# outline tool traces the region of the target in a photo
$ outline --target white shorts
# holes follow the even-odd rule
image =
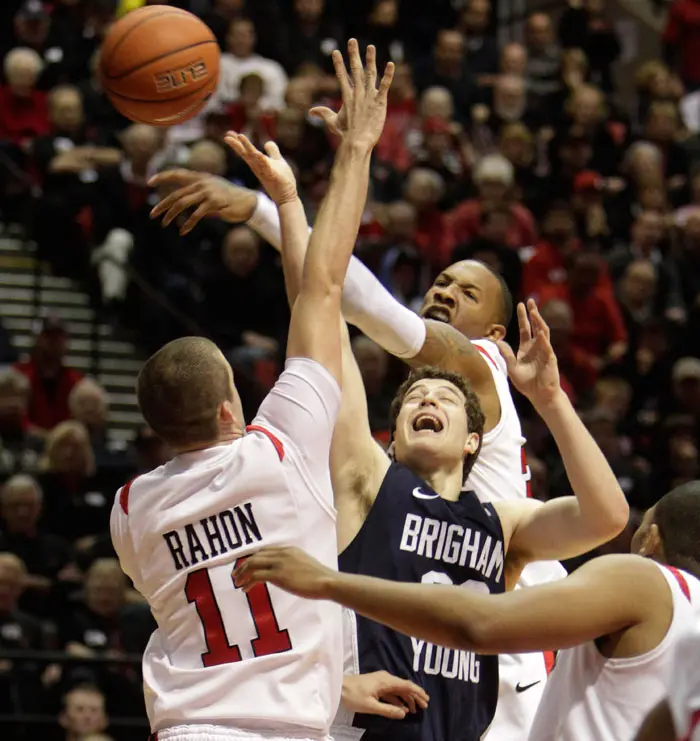
[[[330,736],[283,736],[243,730],[222,726],[199,724],[175,726],[156,732],[150,736],[150,741],[334,741]]]

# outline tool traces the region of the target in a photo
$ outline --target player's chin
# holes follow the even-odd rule
[[[448,440],[445,429],[439,432],[428,430],[423,430],[419,431],[409,430],[406,435],[405,448],[407,454],[412,460],[416,460],[418,456],[423,456],[422,460],[425,461],[425,456],[429,456],[441,461],[444,455],[445,446]]]

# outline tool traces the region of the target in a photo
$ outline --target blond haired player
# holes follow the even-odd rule
[[[306,259],[299,294],[292,312],[285,370],[247,429],[230,367],[214,344],[203,338],[182,338],[163,347],[145,363],[138,378],[138,401],[147,423],[175,450],[174,460],[124,486],[117,494],[111,516],[111,536],[123,569],[149,603],[158,626],[145,650],[143,664],[145,696],[151,728],[158,741],[206,741],[210,739],[325,739],[340,699],[343,660],[340,611],[329,603],[306,603],[264,585],[245,594],[232,583],[233,568],[264,545],[295,544],[306,548],[330,568],[337,568],[335,519],[328,462],[331,439],[341,397],[340,294],[366,197],[371,152],[383,128],[393,67],[389,65],[377,92],[374,48],[368,48],[366,72],[362,66],[356,41],[348,44],[352,86],[338,50],[332,55],[341,86],[348,125],[335,159],[329,191],[322,205]],[[292,197],[278,204],[292,222],[305,219],[300,202]],[[235,147],[239,137],[231,135],[228,142]]]

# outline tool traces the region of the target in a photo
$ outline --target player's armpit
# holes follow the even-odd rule
[[[451,325],[433,320],[424,320],[426,328],[426,339],[418,355],[405,361],[412,367],[417,368],[428,366],[433,366],[460,374],[470,382],[479,396],[486,419],[486,431],[492,429],[500,420],[500,404],[493,376],[483,355],[469,339]]]
[[[566,648],[651,621],[653,615],[660,622],[650,644],[640,648],[640,653],[648,650],[662,638],[672,613],[672,595],[658,566],[637,556],[607,556],[590,561],[564,580],[498,595],[488,596],[457,587],[414,585],[346,574],[326,574],[320,584],[319,596],[336,601],[369,618],[410,636],[446,647],[488,653],[516,653]],[[668,611],[659,610],[659,601],[668,602]]]
[[[635,741],[676,741],[677,737],[675,730],[671,712],[668,701],[664,699],[650,711],[635,737]]]

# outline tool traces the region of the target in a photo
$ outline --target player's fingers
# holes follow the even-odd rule
[[[199,191],[199,183],[195,183],[176,190],[165,197],[151,210],[150,214],[151,218],[156,218],[170,209],[180,198],[188,196]]]
[[[538,332],[542,333],[548,341],[550,336],[550,329],[546,322],[540,313],[536,303],[531,299],[528,303],[530,311],[530,317],[534,327],[536,327]]]
[[[387,701],[383,702],[373,698],[368,704],[367,712],[372,715],[376,715],[390,719],[401,720],[405,718],[408,712],[405,706],[398,704],[398,705]]]
[[[227,135],[224,140],[224,141],[235,154],[244,160],[245,151],[244,147],[237,134],[235,135]]]
[[[334,50],[332,54],[332,60],[341,91],[341,96],[344,103],[349,103],[352,99],[352,89],[347,71],[342,54],[339,50]]]
[[[356,39],[352,38],[348,42],[348,47],[347,45],[349,63],[355,94],[362,93],[364,85],[364,72],[362,62],[359,51],[359,46]]]
[[[151,187],[156,187],[163,184],[181,187],[190,184],[199,180],[203,177],[202,173],[192,171],[181,168],[175,168],[157,174],[149,179],[148,184]]]
[[[423,688],[409,680],[399,678],[389,675],[384,684],[383,691],[404,697],[409,697],[414,698],[418,701],[427,705],[429,700],[429,696]]]
[[[197,208],[188,218],[182,226],[180,230],[181,236],[184,236],[190,232],[199,222],[199,221],[210,213],[212,209],[209,203],[203,202]]]
[[[245,152],[244,159],[248,162],[262,154],[250,141],[245,134],[239,134],[239,140],[241,143]]]
[[[187,209],[195,206],[203,201],[203,194],[198,192],[190,195],[183,195],[170,207],[164,215],[162,221],[162,226],[165,227],[169,226],[179,215]]]
[[[517,307],[517,312],[519,331],[519,337],[521,346],[527,342],[532,338],[532,331],[527,311],[525,306],[523,303],[519,303]]]
[[[366,50],[365,69],[365,85],[367,90],[373,92],[375,89],[377,76],[376,55],[376,47],[373,45],[369,45]]]
[[[276,143],[272,141],[268,141],[264,146],[265,151],[270,158],[278,160],[282,159],[282,157],[278,147]]]
[[[395,66],[393,62],[389,62],[386,66],[379,88],[379,95],[382,100],[386,99],[394,77],[395,70]]]

